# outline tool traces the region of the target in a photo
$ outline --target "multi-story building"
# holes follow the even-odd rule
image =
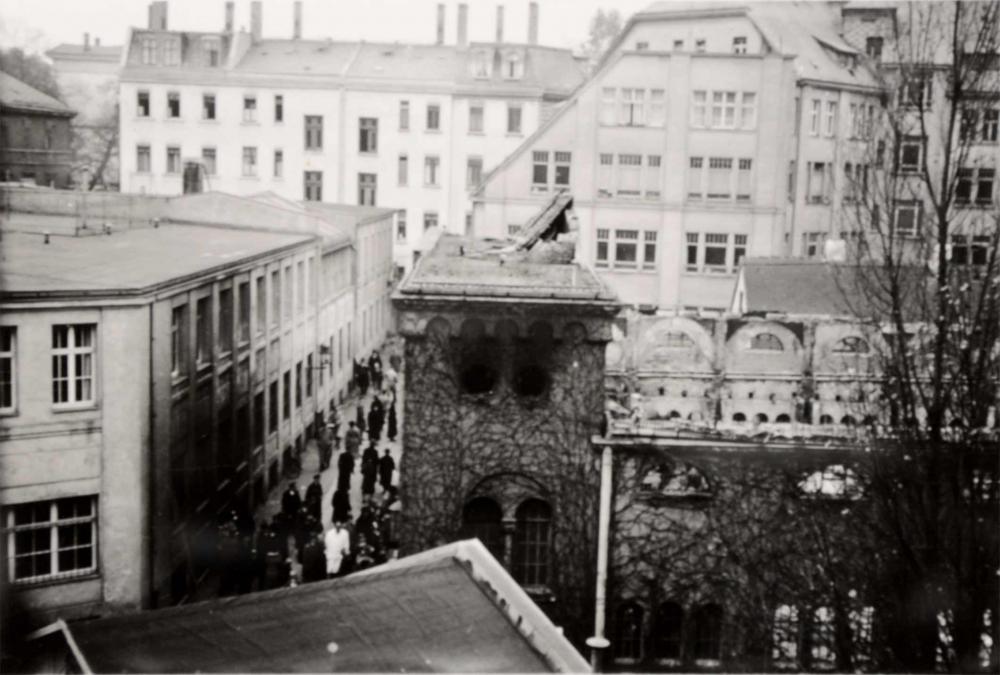
[[[8,74],[0,72],[0,169],[0,178],[4,181],[22,182],[63,188],[69,185],[73,155],[71,144],[71,120],[77,113],[61,102]]]
[[[427,248],[441,231],[464,232],[472,212],[467,191],[541,124],[584,78],[570,51],[537,46],[537,6],[533,4],[527,44],[504,41],[502,11],[498,13],[496,42],[471,44],[467,39],[468,6],[458,6],[458,45],[444,45],[444,5],[438,8],[436,45],[301,40],[301,3],[297,3],[291,39],[263,38],[261,2],[251,2],[250,32],[234,31],[232,3],[228,3],[223,31],[187,32],[166,30],[166,2],[152,4],[150,28],[131,30],[126,44],[120,85],[122,190],[131,193],[175,194],[207,188],[245,195],[269,190],[288,199],[386,206],[404,209],[395,233],[396,263],[408,269],[414,252]]]
[[[74,142],[74,183],[90,189],[94,187],[116,188],[118,184],[118,120],[117,109],[118,72],[123,47],[102,45],[99,38],[95,37],[92,44],[90,34],[85,32],[82,44],[63,43],[45,53],[52,61],[61,97],[79,113],[73,120]]]
[[[391,267],[389,242],[393,212],[375,209],[354,215],[354,232],[277,203],[213,194],[168,198],[49,192],[11,189],[5,194],[3,290],[0,296],[0,500],[3,504],[5,598],[33,622],[57,612],[64,619],[182,601],[210,563],[210,532],[218,516],[232,508],[248,511],[275,487],[290,456],[303,447],[319,416],[344,395],[352,375],[351,360],[382,340],[386,317],[371,318],[387,303],[368,290],[363,297],[369,329],[364,329],[356,281],[387,274]]]
[[[633,16],[591,78],[562,107],[491,174],[475,194],[475,233],[482,236],[506,236],[517,231],[553,191],[569,190],[580,222],[580,258],[597,268],[627,303],[669,309],[723,309],[728,306],[733,280],[743,256],[821,255],[823,237],[840,230],[835,211],[844,182],[834,177],[854,134],[871,110],[880,89],[864,55],[838,36],[839,19],[832,5],[816,3],[757,3],[730,5],[658,3]]]

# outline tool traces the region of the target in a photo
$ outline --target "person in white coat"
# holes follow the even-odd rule
[[[347,529],[339,522],[335,522],[332,528],[325,534],[325,553],[326,559],[327,577],[331,578],[339,575],[345,558],[350,553],[350,535]]]

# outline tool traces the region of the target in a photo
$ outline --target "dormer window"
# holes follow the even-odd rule
[[[203,38],[203,48],[207,56],[207,62],[210,67],[216,67],[220,65],[221,47],[219,39],[212,37]]]
[[[491,74],[491,61],[489,53],[486,51],[479,51],[474,54],[471,66],[472,66],[472,75],[477,78],[489,78]]]
[[[176,38],[169,38],[164,41],[164,65],[169,66],[175,66],[180,64],[180,40]]]
[[[156,54],[156,40],[153,38],[143,38],[141,41],[141,59],[143,65],[156,65],[157,61]]]
[[[503,74],[505,79],[519,79],[523,77],[524,71],[524,63],[519,54],[507,54],[504,59]]]
[[[744,36],[738,36],[733,38],[733,54],[747,54],[747,38]]]

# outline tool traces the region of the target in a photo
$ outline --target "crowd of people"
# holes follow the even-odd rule
[[[399,509],[398,490],[392,479],[397,466],[388,447],[380,456],[378,446],[384,433],[390,442],[395,441],[398,431],[396,391],[399,357],[394,355],[384,370],[381,355],[376,351],[367,359],[354,361],[353,384],[359,395],[355,419],[350,421],[342,440],[340,434],[341,419],[338,408],[331,404],[329,421],[320,426],[316,437],[320,473],[331,467],[334,451],[343,439],[343,448],[337,459],[337,483],[331,499],[332,517],[328,528],[324,528],[322,515],[324,494],[321,473],[315,475],[302,496],[296,482],[290,482],[282,494],[280,511],[255,529],[251,515],[232,512],[220,524],[216,559],[220,568],[220,596],[290,586],[339,576],[384,562],[395,556],[398,546],[396,539]],[[356,518],[353,512],[350,493],[356,466],[360,469],[361,506]],[[370,389],[375,391],[366,414],[362,401]]]

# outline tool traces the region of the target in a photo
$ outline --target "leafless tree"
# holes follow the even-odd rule
[[[882,580],[880,605],[892,667],[926,671],[941,666],[966,673],[980,667],[982,635],[989,632],[997,645],[998,588],[997,489],[998,461],[996,415],[1000,377],[1000,232],[996,190],[997,113],[1000,96],[1000,2],[905,3],[899,6],[894,34],[875,65],[883,83],[883,96],[870,115],[856,116],[853,167],[846,167],[844,231],[850,234],[848,260],[839,282],[852,313],[867,326],[882,379],[882,395],[868,405],[881,424],[871,429],[866,469],[873,509],[870,531],[882,548],[877,570]],[[998,668],[994,648],[991,669]]]

